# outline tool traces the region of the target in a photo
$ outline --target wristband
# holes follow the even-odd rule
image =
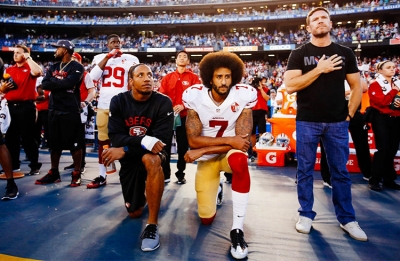
[[[160,140],[154,137],[146,135],[146,136],[143,137],[141,143],[142,148],[143,148],[149,151],[153,151],[152,150],[155,144],[159,141],[160,141]]]

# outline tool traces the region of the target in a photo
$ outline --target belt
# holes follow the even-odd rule
[[[29,104],[31,104],[35,101],[29,100],[27,101],[7,101],[8,105],[11,106],[17,106]]]

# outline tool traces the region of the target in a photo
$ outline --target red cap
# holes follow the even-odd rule
[[[73,57],[79,61],[80,63],[82,60],[82,58],[80,54],[75,52],[74,52],[72,56]]]

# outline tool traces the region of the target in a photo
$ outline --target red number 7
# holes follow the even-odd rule
[[[214,128],[218,126],[220,126],[220,128],[217,133],[216,137],[222,137],[224,132],[228,126],[228,121],[212,120],[209,121],[209,126]]]

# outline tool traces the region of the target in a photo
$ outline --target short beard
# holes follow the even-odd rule
[[[218,88],[218,87],[213,84],[212,83],[212,88],[218,95],[222,96],[226,96],[228,95],[230,91],[230,87],[228,86],[227,85],[228,89],[227,93],[221,93]]]
[[[318,38],[322,38],[326,37],[326,35],[330,34],[329,30],[328,32],[325,32],[317,34],[313,34],[312,37]]]
[[[63,57],[64,56],[55,56],[55,60],[58,61],[62,61]]]

